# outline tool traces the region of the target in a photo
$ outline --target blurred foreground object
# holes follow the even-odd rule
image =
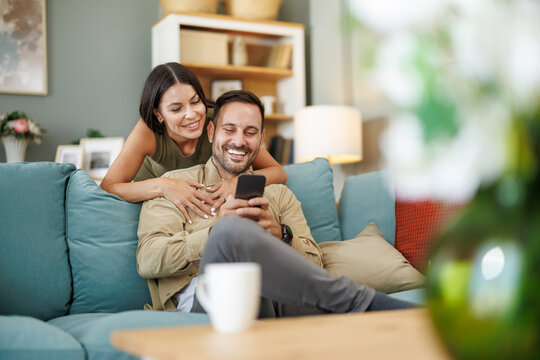
[[[380,142],[385,164],[393,174],[397,196],[404,199],[441,199],[449,202],[469,204],[441,235],[434,247],[428,272],[428,304],[438,331],[450,351],[459,359],[540,359],[540,291],[535,284],[540,276],[540,183],[538,167],[540,156],[540,2],[528,0],[504,1],[420,0],[404,3],[396,0],[368,1],[351,1],[351,24],[357,25],[366,47],[362,61],[363,81],[383,95],[391,108],[389,126]]]

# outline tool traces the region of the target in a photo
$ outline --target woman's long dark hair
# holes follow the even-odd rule
[[[141,96],[139,110],[139,114],[147,126],[155,133],[162,134],[165,128],[165,124],[159,122],[154,113],[154,109],[158,109],[163,94],[173,85],[177,83],[181,83],[191,85],[194,89],[206,108],[212,108],[215,104],[206,98],[200,82],[194,73],[187,67],[175,62],[162,64],[155,67],[148,76],[145,82]]]

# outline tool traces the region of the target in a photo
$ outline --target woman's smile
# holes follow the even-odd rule
[[[197,130],[199,129],[201,125],[201,121],[199,120],[197,121],[191,122],[185,125],[182,125],[182,129],[183,128],[193,131],[193,130]]]

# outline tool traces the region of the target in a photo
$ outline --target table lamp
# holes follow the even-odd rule
[[[294,146],[295,162],[304,162],[312,160],[317,157],[322,157],[328,159],[331,165],[336,164],[346,164],[362,161],[362,140],[361,113],[356,109],[351,107],[338,105],[315,105],[300,109],[294,116]]]

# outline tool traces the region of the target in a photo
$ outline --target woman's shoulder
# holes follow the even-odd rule
[[[156,149],[156,134],[151,130],[148,127],[142,120],[139,120],[133,129],[131,133],[128,138],[128,140],[135,145],[147,155],[152,156]]]

